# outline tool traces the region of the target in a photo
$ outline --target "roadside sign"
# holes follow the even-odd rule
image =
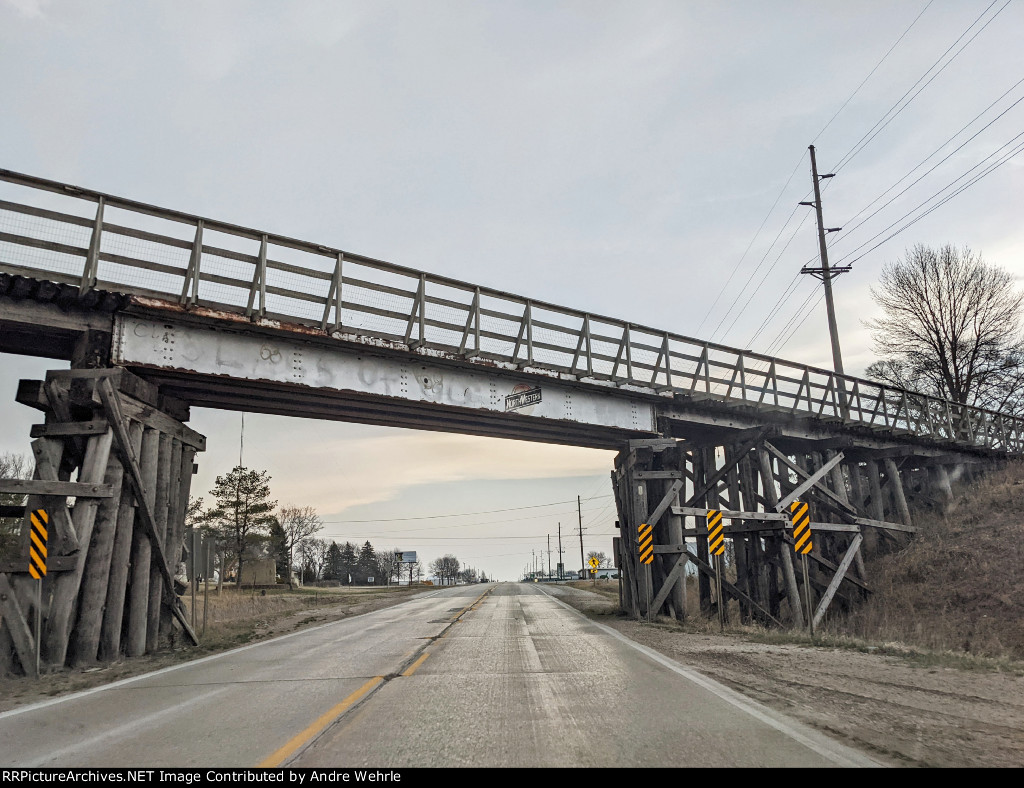
[[[639,554],[641,563],[648,565],[653,564],[653,527],[646,523],[642,523],[638,528]]]
[[[708,510],[707,518],[708,534],[708,547],[710,555],[718,556],[723,555],[725,551],[723,517],[722,512],[718,510]]]
[[[810,525],[809,504],[805,502],[793,501],[790,506],[791,514],[791,521],[793,525],[794,550],[797,554],[806,555],[812,551],[813,545]]]
[[[30,539],[29,574],[35,579],[42,579],[47,573],[46,564],[47,560],[48,516],[45,510],[39,509],[33,511],[30,515]]]
[[[593,571],[598,568],[600,562],[596,557],[592,556],[588,562]]]

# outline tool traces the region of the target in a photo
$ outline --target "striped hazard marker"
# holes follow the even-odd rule
[[[810,553],[813,548],[813,543],[810,525],[809,504],[805,502],[793,501],[790,506],[791,514],[791,521],[793,525],[794,549],[797,554],[805,555]]]
[[[641,563],[648,565],[653,564],[653,527],[646,523],[642,523],[638,528],[639,555]]]
[[[46,565],[47,561],[48,516],[45,510],[39,509],[30,513],[30,544],[29,573],[33,579],[42,579],[47,573]]]
[[[708,548],[711,555],[718,556],[723,555],[725,551],[723,517],[722,512],[718,510],[708,510],[707,516],[708,534]]]

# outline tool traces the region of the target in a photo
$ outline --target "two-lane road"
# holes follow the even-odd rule
[[[645,649],[578,614],[534,584],[460,586],[431,592],[391,607],[63,698],[0,714],[0,766],[456,766],[517,767],[544,766],[875,766],[868,758],[749,701],[692,670]]]

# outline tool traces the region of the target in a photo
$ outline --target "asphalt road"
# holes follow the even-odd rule
[[[504,583],[430,591],[401,604],[88,691],[0,714],[0,766],[244,766],[399,767],[403,766],[566,767],[871,766],[873,761],[716,683],[581,616],[537,585]]]

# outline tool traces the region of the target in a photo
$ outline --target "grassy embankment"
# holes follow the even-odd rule
[[[899,549],[867,561],[867,578],[874,592],[865,602],[848,612],[828,615],[816,635],[817,644],[899,654],[920,663],[1024,671],[1024,464],[1016,463],[988,474],[977,483],[954,485],[954,500],[942,511],[937,507],[913,512],[917,536]],[[738,606],[730,604],[731,630],[767,642],[811,642],[805,633],[763,630],[757,627],[736,625]],[[696,578],[689,577],[685,631],[718,631],[718,621],[703,619],[697,609]],[[583,581],[571,584],[618,602],[618,581]],[[658,626],[680,626],[665,619],[659,619]]]

